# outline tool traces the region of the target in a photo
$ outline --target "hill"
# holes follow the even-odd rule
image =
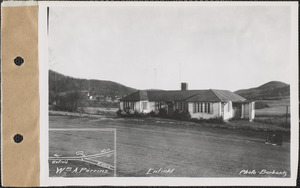
[[[242,96],[247,99],[253,100],[268,99],[279,99],[286,98],[290,96],[290,85],[282,82],[276,81],[272,81],[255,88],[246,89],[235,91],[235,93]]]
[[[62,93],[77,91],[87,91],[93,95],[96,95],[104,97],[109,97],[112,99],[120,97],[127,95],[136,91],[136,89],[130,88],[115,82],[110,81],[98,80],[92,80],[75,78],[64,75],[51,70],[49,70],[49,93],[52,95],[56,95]]]

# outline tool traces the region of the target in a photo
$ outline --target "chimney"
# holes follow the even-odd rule
[[[188,84],[186,83],[181,83],[181,90],[183,91],[188,90]]]

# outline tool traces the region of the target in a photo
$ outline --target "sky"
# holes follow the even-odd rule
[[[189,89],[224,89],[234,91],[258,86],[270,81],[279,81],[290,83],[290,73],[291,69],[290,56],[290,8],[286,6],[227,6],[223,7],[203,6],[101,6],[96,7],[51,7],[49,15],[49,68],[60,73],[77,78],[109,80],[137,89],[156,89],[173,90],[180,89],[180,82],[187,82]]]

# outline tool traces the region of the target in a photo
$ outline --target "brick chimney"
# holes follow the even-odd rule
[[[188,90],[188,84],[186,83],[181,83],[181,90],[183,91]]]

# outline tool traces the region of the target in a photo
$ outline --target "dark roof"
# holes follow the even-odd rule
[[[120,101],[138,101],[149,100],[148,98],[148,94],[147,92],[149,91],[144,90],[140,90],[138,91],[137,91],[120,99]]]
[[[148,91],[148,97],[149,101],[183,101],[190,97],[195,95],[199,93],[199,90],[191,90],[187,91],[177,90],[169,91]]]
[[[247,101],[244,98],[230,91],[224,90],[171,90],[167,91],[163,90],[140,90],[138,91],[133,93],[127,96],[120,99],[120,101],[140,101],[144,100],[155,101],[189,101],[194,102],[198,101],[209,102],[226,102],[231,101],[238,102]]]
[[[211,91],[213,90],[202,90],[202,91],[198,93],[198,94],[187,99],[186,101],[194,102],[198,101],[209,102],[221,102],[219,98]]]

